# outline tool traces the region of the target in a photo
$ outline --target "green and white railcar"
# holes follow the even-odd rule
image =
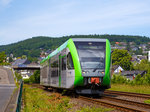
[[[41,61],[41,67],[42,65],[40,79],[40,84],[46,87],[50,87],[66,89],[71,89],[76,90],[77,93],[90,94],[98,94],[102,92],[106,89],[110,88],[110,79],[111,53],[111,49],[109,40],[105,39],[85,38],[72,38],[74,39],[70,39],[67,41]]]

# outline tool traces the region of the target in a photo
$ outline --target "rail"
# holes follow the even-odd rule
[[[131,105],[135,105],[139,107],[143,107],[149,109],[150,109],[150,104],[148,104],[140,102],[128,100],[117,98],[109,96],[103,96],[102,99],[107,99],[113,101],[122,103]]]
[[[134,108],[126,106],[125,106],[111,102],[107,101],[97,100],[95,99],[82,96],[79,96],[79,99],[81,99],[85,101],[91,102],[97,104],[98,104],[112,108],[114,108],[121,111],[130,112],[145,112],[147,111],[136,109],[138,108]]]
[[[117,91],[107,90],[103,93],[105,94],[118,95],[127,96],[134,97],[138,97],[143,98],[150,99],[150,94],[145,94],[137,93],[127,92]]]

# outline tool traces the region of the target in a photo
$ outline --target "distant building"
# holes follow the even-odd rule
[[[121,42],[115,42],[115,44],[119,44]]]
[[[127,46],[127,43],[125,42],[120,42],[120,45],[125,46]]]
[[[142,50],[144,51],[141,53],[146,54],[149,52],[144,50]]]
[[[150,50],[148,53],[148,60],[150,63]]]
[[[11,52],[10,57],[13,58],[13,54]]]
[[[49,50],[46,51],[45,54],[47,57],[51,52],[50,48]]]
[[[25,79],[29,79],[30,77],[33,73],[31,73],[28,71],[23,70],[21,73],[22,78]]]
[[[121,74],[121,75],[126,77],[127,79],[132,80],[139,74],[142,76],[147,73],[145,72],[147,71],[142,71],[136,70],[134,71],[123,71]]]
[[[130,45],[135,45],[135,42],[129,42]]]
[[[26,59],[17,59],[16,61],[12,63],[12,66],[27,66],[25,65],[30,64],[30,61]]]
[[[111,46],[111,49],[126,49],[126,46],[120,46],[116,44],[115,46]]]
[[[141,55],[137,55],[137,56],[140,60],[145,59],[147,59],[147,56]]]
[[[140,63],[141,59],[136,56],[138,55],[132,55],[132,60],[131,60],[136,66],[136,63]]]
[[[140,49],[137,47],[131,47],[132,51],[136,51]]]
[[[112,68],[112,73],[117,73],[115,74],[120,73],[125,70],[120,66],[118,65],[113,65]]]
[[[25,66],[30,65],[30,61],[26,59],[17,59],[16,61],[12,63],[12,66],[15,67],[27,67]],[[32,75],[30,74],[33,74],[33,71],[25,70],[19,70],[16,72],[20,73],[23,79],[30,79],[28,78]]]
[[[143,48],[141,49],[145,50],[147,49],[147,44],[140,44],[139,48]]]

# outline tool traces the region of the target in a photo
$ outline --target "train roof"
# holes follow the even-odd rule
[[[93,42],[106,42],[106,39],[102,39],[92,38],[73,38],[71,39],[75,42],[90,42],[88,41]]]

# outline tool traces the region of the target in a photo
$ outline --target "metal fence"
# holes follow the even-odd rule
[[[21,79],[20,83],[20,87],[18,93],[17,100],[18,98],[17,103],[17,105],[16,112],[20,112],[21,111],[21,107],[22,101],[21,103],[22,99],[22,95],[23,85],[23,81]]]

